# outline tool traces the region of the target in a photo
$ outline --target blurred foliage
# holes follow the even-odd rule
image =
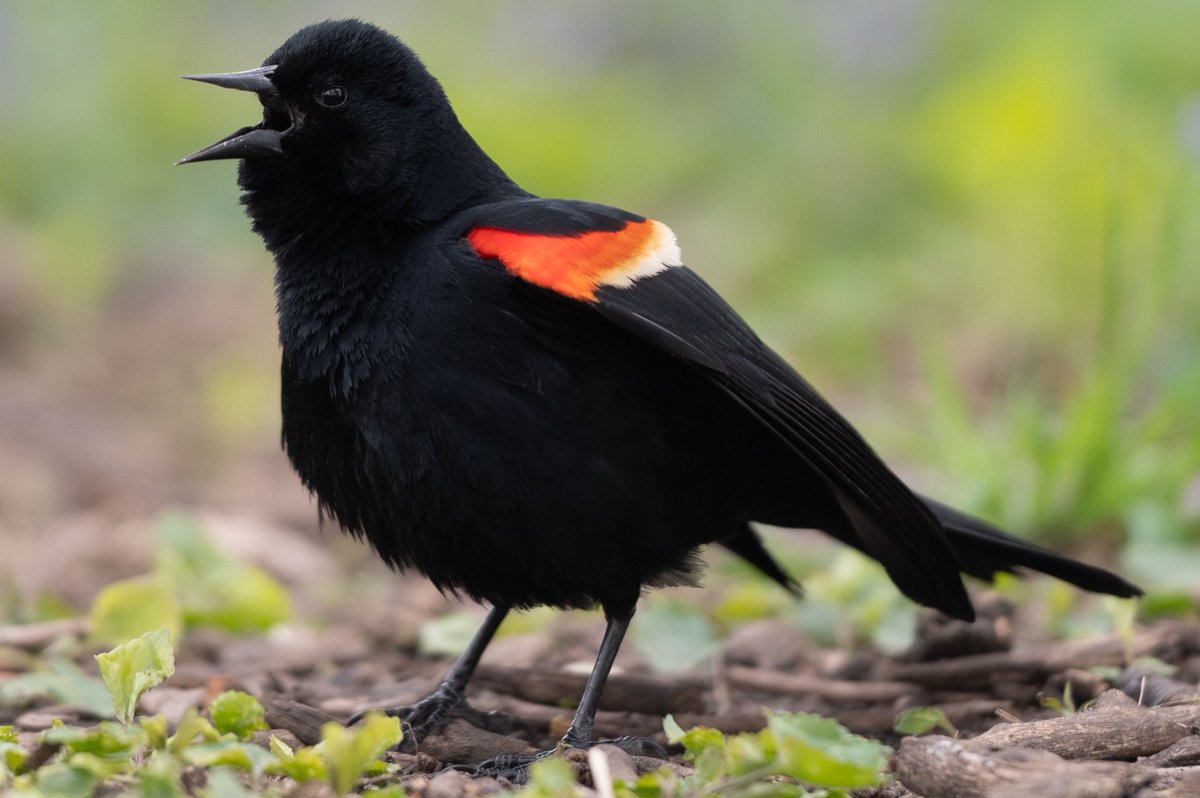
[[[201,521],[181,511],[163,513],[157,522],[156,564],[152,573],[115,581],[106,586],[94,599],[89,611],[92,641],[109,644],[161,629],[176,643],[185,627],[211,626],[235,633],[265,632],[277,624],[289,620],[293,613],[291,596],[282,584],[261,567],[237,560],[222,551],[208,539]]]
[[[467,127],[513,176],[536,193],[606,201],[667,220],[680,236],[686,257],[895,461],[906,463],[920,485],[1028,534],[1180,545],[1200,540],[1200,269],[1200,186],[1199,5],[1178,0],[957,3],[947,0],[726,3],[520,0],[512,2],[184,3],[119,0],[107,4],[6,3],[0,10],[0,265],[33,306],[28,321],[35,333],[70,341],[136,277],[258,268],[267,282],[269,264],[238,209],[230,164],[172,169],[171,161],[258,116],[248,98],[180,82],[179,73],[250,68],[300,25],[333,15],[359,15],[405,37],[443,81]],[[228,438],[262,423],[263,379],[234,351],[212,366],[210,433]]]
[[[653,786],[654,781],[644,784],[640,778],[629,792],[635,795],[738,796],[780,795],[784,796],[842,798],[851,790],[882,784],[886,779],[884,770],[893,751],[882,743],[852,734],[833,720],[810,714],[766,711],[767,727],[759,731],[727,736],[712,728],[698,726],[685,732],[669,714],[663,723],[668,742],[681,744],[694,771],[675,785],[667,774],[660,774],[663,792],[642,792],[636,788]],[[761,782],[773,776],[785,776],[822,789],[818,794],[783,780],[775,780],[767,792]]]
[[[256,731],[267,728],[264,706],[251,695],[235,690],[221,692],[210,701],[207,719],[193,707],[186,708],[170,736],[166,715],[135,715],[140,697],[174,674],[174,652],[167,629],[161,629],[127,641],[96,657],[104,684],[78,670],[57,669],[59,678],[71,687],[50,692],[68,697],[88,696],[88,703],[76,703],[100,719],[115,716],[120,722],[103,721],[88,728],[56,720],[27,747],[12,726],[0,726],[0,790],[3,794],[40,798],[109,794],[182,797],[195,791],[184,783],[184,772],[203,773],[204,795],[280,796],[294,793],[297,783],[325,781],[337,796],[349,794],[403,796],[397,785],[357,791],[363,777],[394,777],[400,769],[381,760],[385,752],[401,742],[401,720],[370,712],[361,724],[350,730],[333,721],[322,726],[320,744],[294,749],[272,734],[265,746],[250,741]],[[99,707],[93,694],[107,691]]]

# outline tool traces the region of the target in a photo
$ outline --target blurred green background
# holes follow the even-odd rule
[[[60,517],[102,512],[121,517],[178,502],[242,508],[312,526],[314,515],[279,454],[271,263],[240,213],[231,163],[173,168],[173,160],[258,118],[252,99],[179,80],[180,73],[249,69],[303,24],[332,16],[361,16],[405,38],[442,81],[467,127],[512,176],[534,193],[608,202],[664,220],[678,233],[687,262],[720,289],[916,486],[1028,535],[1116,557],[1137,577],[1193,588],[1200,562],[1200,203],[1200,5],[1186,0],[956,2],[948,0],[697,2],[214,2],[201,4],[123,0],[87,4],[6,0],[0,6],[0,517],[6,535],[52,529]]]

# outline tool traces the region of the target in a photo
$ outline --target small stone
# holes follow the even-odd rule
[[[425,790],[425,798],[461,798],[465,791],[470,780],[468,775],[460,771],[445,770],[432,777]]]

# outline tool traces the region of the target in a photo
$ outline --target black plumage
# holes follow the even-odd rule
[[[488,622],[435,695],[404,712],[417,738],[432,731],[463,701],[463,687],[491,634],[510,607],[603,607],[610,627],[566,743],[590,745],[592,715],[613,657],[644,587],[693,581],[699,546],[722,544],[792,591],[798,587],[762,546],[749,521],[821,529],[879,560],[905,595],[958,618],[974,617],[959,572],[983,578],[1021,567],[1042,571],[1091,590],[1132,597],[1138,588],[1107,572],[1054,554],[912,492],[890,471],[848,423],[695,274],[673,260],[678,252],[667,228],[624,211],[584,202],[538,199],[519,187],[481,150],[459,123],[440,86],[408,48],[380,29],[354,20],[313,25],[295,34],[257,70],[193,78],[258,93],[265,118],[183,161],[238,157],[242,202],[275,261],[282,367],[283,441],[288,457],[325,512],[396,567],[416,569],[441,587],[494,605]]]

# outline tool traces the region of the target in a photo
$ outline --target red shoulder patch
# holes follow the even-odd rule
[[[589,231],[572,235],[549,235],[481,226],[470,230],[466,238],[481,257],[498,259],[508,271],[530,282],[573,298],[594,301],[596,290],[605,285],[629,287],[638,279],[680,264],[680,254],[674,235],[665,225],[650,219],[628,222],[620,229],[615,231]]]

